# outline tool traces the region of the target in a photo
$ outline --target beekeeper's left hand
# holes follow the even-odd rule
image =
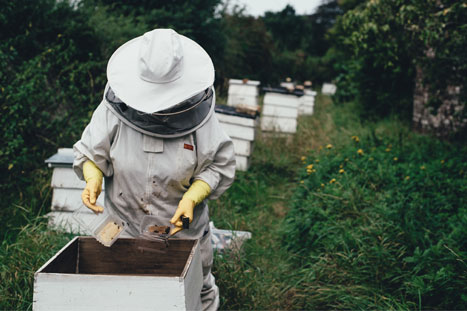
[[[189,222],[191,223],[193,219],[193,213],[195,205],[195,202],[189,198],[183,197],[181,201],[180,201],[177,209],[175,213],[170,222],[175,226],[172,230],[171,229],[170,235],[172,235],[182,230],[183,228],[183,224],[181,219],[182,215],[189,218]]]
[[[187,191],[183,196],[174,215],[170,221],[175,227],[171,230],[170,235],[172,235],[178,232],[183,229],[183,225],[181,217],[184,216],[189,218],[189,223],[193,222],[193,213],[195,206],[201,202],[211,193],[211,189],[209,185],[205,182],[201,180],[195,180]]]

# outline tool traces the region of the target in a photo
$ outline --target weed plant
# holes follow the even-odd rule
[[[61,248],[70,240],[71,235],[48,231],[46,219],[37,217],[31,217],[26,225],[22,226],[13,243],[9,240],[3,240],[0,246],[0,310],[32,310],[33,289],[34,273]]]
[[[290,211],[285,219],[283,245],[296,255],[296,265],[310,276],[301,289],[305,293],[301,303],[306,308],[377,308],[383,306],[394,308],[467,309],[467,297],[459,289],[467,286],[467,240],[466,177],[467,165],[464,160],[467,149],[463,146],[454,146],[424,137],[380,137],[372,135],[364,139],[354,136],[348,138],[351,143],[336,148],[330,144],[304,158],[299,184],[294,193]]]
[[[466,309],[466,297],[460,288],[466,288],[467,231],[465,147],[414,134],[405,123],[391,118],[373,123],[363,123],[359,117],[359,105],[352,103],[335,107],[328,97],[319,96],[314,116],[300,118],[297,132],[292,139],[260,137],[256,140],[250,169],[246,172],[239,172],[235,183],[221,198],[210,205],[212,217],[217,227],[251,231],[253,238],[245,243],[242,251],[218,254],[213,268],[221,292],[221,309],[234,310],[277,310],[298,309],[302,310],[345,309]]]

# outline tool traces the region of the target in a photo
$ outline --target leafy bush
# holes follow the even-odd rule
[[[340,76],[338,80],[338,99],[342,98],[345,103],[351,94],[365,106],[365,117],[382,116],[393,114],[410,118],[412,111],[412,99],[416,67],[423,71],[424,85],[429,87],[430,102],[435,108],[440,106],[442,98],[446,98],[448,86],[460,86],[461,103],[465,102],[465,96],[467,68],[467,53],[465,49],[467,34],[465,23],[467,12],[467,6],[463,3],[453,0],[432,1],[418,0],[414,1],[402,0],[372,0],[358,6],[339,19],[330,35],[335,39],[340,50],[344,51],[344,56],[338,60],[338,66],[347,77]]]
[[[467,165],[463,159],[467,151],[466,146],[456,146],[422,137],[380,137],[374,134],[362,140],[353,135],[353,144],[345,144],[339,148],[329,145],[303,159],[304,165],[300,174],[300,186],[295,191],[290,210],[284,222],[284,243],[287,248],[298,255],[297,265],[303,267],[310,275],[305,291],[322,290],[303,302],[319,308],[380,308],[391,300],[390,308],[466,309],[467,297],[458,289],[467,287],[467,255],[467,190],[466,181]],[[331,300],[322,298],[342,287],[347,288],[348,295],[338,295]]]
[[[20,203],[24,200],[31,200],[37,193],[28,192],[36,179],[37,169],[44,166],[44,159],[54,153],[58,147],[71,147],[72,143],[77,140],[87,121],[93,108],[101,98],[101,89],[105,81],[104,67],[98,51],[98,45],[94,44],[93,31],[86,24],[83,15],[65,2],[45,1],[12,3],[1,9],[1,15],[7,20],[1,20],[14,31],[3,33],[4,37],[0,45],[0,64],[3,69],[0,76],[2,111],[0,119],[1,136],[0,149],[1,190],[2,194],[1,211],[2,219],[10,225],[7,209],[14,203]],[[24,29],[24,34],[14,33],[19,29]],[[6,226],[2,226],[0,232],[4,232]],[[26,12],[30,13],[27,19],[24,15]]]

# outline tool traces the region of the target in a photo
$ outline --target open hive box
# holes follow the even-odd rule
[[[109,248],[105,247],[91,237],[75,237],[35,273],[34,286],[33,310],[197,310],[201,309],[200,294],[202,286],[202,271],[198,240],[171,239],[168,248],[165,244],[152,241],[137,239],[119,239]]]

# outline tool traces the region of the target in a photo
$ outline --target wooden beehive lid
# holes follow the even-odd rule
[[[232,84],[239,85],[257,86],[261,85],[260,84],[260,81],[244,79],[229,79],[229,84],[232,85]]]
[[[57,153],[45,160],[45,162],[48,166],[49,167],[72,167],[74,159],[73,150],[72,148],[59,148],[57,152]]]
[[[256,107],[244,105],[240,105],[235,107],[223,105],[216,105],[215,108],[215,112],[228,115],[235,116],[252,119],[256,119],[256,118],[259,114],[259,107]]]
[[[273,93],[277,93],[287,95],[294,95],[298,97],[300,97],[304,95],[304,91],[303,90],[295,89],[293,91],[289,91],[287,88],[283,87],[264,87],[262,90],[265,92]]]

